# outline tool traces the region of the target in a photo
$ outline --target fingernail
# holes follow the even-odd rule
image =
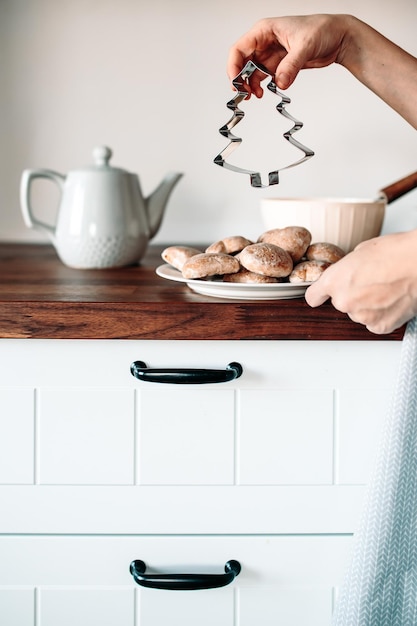
[[[285,73],[280,73],[278,76],[278,83],[277,81],[278,86],[285,89],[286,88],[289,86],[291,81],[289,75]]]

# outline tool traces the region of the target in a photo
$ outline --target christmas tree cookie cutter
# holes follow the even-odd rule
[[[227,123],[219,129],[219,133],[228,139],[230,143],[214,158],[214,163],[225,168],[235,172],[249,174],[252,187],[267,187],[279,183],[279,172],[297,166],[313,156],[314,152],[295,139],[293,135],[303,127],[303,123],[288,113],[286,107],[291,101],[289,97],[279,91],[274,81],[274,76],[262,65],[249,60],[239,74],[233,79],[232,83],[237,92],[233,99],[227,103],[227,107],[233,111],[233,115]],[[247,96],[247,92],[244,87],[253,73],[257,70],[272,78],[266,87],[282,100],[275,106],[279,113],[294,123],[291,129],[283,133],[283,137],[291,144],[303,152],[304,156],[290,164],[270,172],[268,176],[268,184],[263,184],[260,172],[242,168],[225,161],[229,156],[242,142],[242,138],[238,137],[230,131],[241,121],[245,114],[238,106]]]

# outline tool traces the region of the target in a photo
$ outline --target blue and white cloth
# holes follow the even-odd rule
[[[360,527],[354,538],[352,558],[345,581],[336,604],[332,626],[417,626],[417,317],[408,323],[402,344],[399,377],[381,440]]]

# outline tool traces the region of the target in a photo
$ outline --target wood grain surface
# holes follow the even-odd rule
[[[402,340],[404,327],[389,335],[374,335],[338,311],[328,302],[316,309],[309,308],[304,299],[259,301],[229,300],[195,294],[185,285],[158,277],[154,269],[162,263],[160,255],[161,247],[151,246],[140,265],[108,270],[78,270],[67,267],[59,260],[53,247],[49,245],[0,243],[0,338],[90,339],[235,340]]]

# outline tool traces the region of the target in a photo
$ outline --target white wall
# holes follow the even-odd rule
[[[113,147],[114,164],[139,173],[144,193],[148,194],[168,170],[179,170],[185,174],[172,195],[163,225],[154,241],[178,243],[214,240],[233,233],[254,237],[262,230],[258,210],[260,197],[280,195],[341,195],[373,197],[381,187],[417,169],[417,138],[416,131],[340,67],[304,71],[288,93],[292,100],[289,111],[305,123],[298,138],[317,152],[314,158],[300,166],[282,173],[280,186],[260,190],[251,188],[247,177],[213,165],[213,158],[226,144],[217,129],[231,117],[225,103],[233,96],[224,70],[229,46],[259,18],[274,15],[326,12],[349,12],[357,15],[417,56],[417,0],[280,0],[261,0],[255,3],[227,0],[0,0],[0,236],[1,240],[44,241],[42,236],[25,228],[20,213],[18,193],[20,175],[24,168],[47,167],[63,172],[90,163],[92,147],[103,143]],[[245,119],[258,127],[261,140],[259,153],[254,146],[250,167],[274,169],[286,159],[286,141],[270,136],[280,130],[275,97],[268,93],[262,102],[252,100]],[[386,230],[397,230],[417,225],[417,192],[412,192],[388,208]],[[38,211],[49,217],[56,195],[45,189],[37,193]]]

